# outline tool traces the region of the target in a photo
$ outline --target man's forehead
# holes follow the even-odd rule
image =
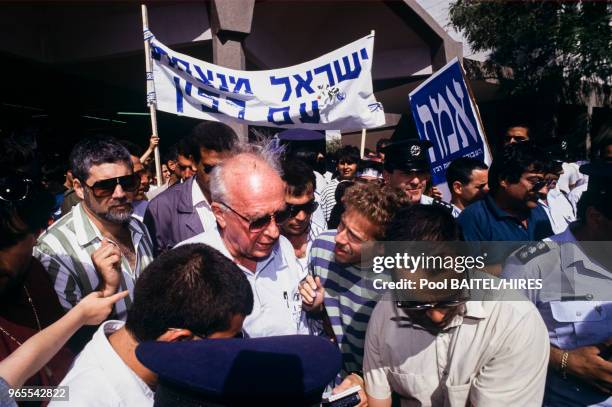
[[[118,162],[114,163],[105,163],[97,165],[92,165],[89,170],[89,179],[101,180],[106,179],[127,175],[133,173],[132,169],[124,162]]]
[[[306,203],[314,199],[314,189],[310,188],[312,189],[303,194],[297,196],[292,194],[288,192],[285,196],[285,200],[287,203],[294,204],[299,204]]]

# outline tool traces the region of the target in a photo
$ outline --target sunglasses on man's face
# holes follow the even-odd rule
[[[13,203],[19,202],[25,200],[29,194],[33,183],[32,179],[18,176],[10,176],[6,177],[0,178],[0,200]]]
[[[319,206],[318,202],[313,199],[303,204],[298,205],[292,204],[288,204],[287,207],[290,213],[290,217],[294,217],[298,215],[302,210],[308,215],[312,214]]]
[[[249,227],[249,231],[254,232],[259,232],[267,228],[273,218],[278,226],[284,223],[289,219],[291,214],[289,209],[285,209],[277,211],[272,214],[267,214],[260,217],[252,220],[241,214],[234,209],[230,206],[225,203],[221,202],[220,203],[229,209],[243,220],[248,223]]]
[[[210,174],[212,171],[216,166],[216,165],[203,164],[203,169],[206,174]]]
[[[91,186],[83,182],[83,184],[92,190],[94,196],[98,198],[103,197],[112,196],[118,184],[122,186],[120,187],[126,192],[135,192],[140,184],[140,178],[134,174],[97,181]]]
[[[466,298],[461,299],[446,301],[434,302],[426,303],[415,301],[397,301],[397,307],[401,308],[408,311],[423,311],[438,308],[442,308],[443,309],[448,308],[452,308],[460,306],[466,303],[469,300]]]

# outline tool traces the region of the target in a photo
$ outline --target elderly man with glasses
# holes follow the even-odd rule
[[[210,174],[211,207],[217,222],[217,230],[208,230],[178,244],[204,243],[218,250],[236,263],[246,276],[254,292],[254,306],[252,314],[247,317],[244,323],[244,333],[251,337],[258,337],[309,333],[301,307],[298,285],[305,275],[298,263],[291,243],[280,234],[280,226],[290,218],[290,212],[285,201],[285,185],[280,175],[280,164],[275,156],[248,146],[237,146],[228,158],[217,165]]]
[[[135,280],[152,260],[152,243],[144,225],[132,216],[133,211],[132,202],[139,186],[139,177],[135,174],[129,151],[115,140],[109,137],[99,137],[81,140],[72,150],[70,161],[75,191],[81,200],[70,212],[55,223],[39,238],[34,254],[47,270],[62,306],[67,310],[71,308],[90,292],[102,290],[105,295],[113,294],[117,289],[130,291],[130,295],[115,304],[114,314],[119,319],[124,319],[131,304]]]

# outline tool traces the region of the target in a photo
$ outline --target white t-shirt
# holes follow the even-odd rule
[[[130,369],[117,354],[108,340],[108,336],[124,326],[124,321],[109,320],[103,323],[98,329],[90,341],[76,358],[70,370],[59,386],[69,386],[69,403],[61,402],[50,402],[49,407],[81,406],[94,407],[110,406],[141,407],[153,406],[154,400],[154,393],[145,382]]]

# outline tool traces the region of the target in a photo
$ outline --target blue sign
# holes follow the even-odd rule
[[[452,160],[456,158],[467,156],[479,159],[490,165],[490,155],[484,134],[479,124],[475,109],[465,83],[461,65],[458,60],[454,59],[409,94],[409,101],[420,139],[428,140],[434,145],[429,150],[429,157],[432,167],[433,185],[446,183],[445,175],[446,169]]]

